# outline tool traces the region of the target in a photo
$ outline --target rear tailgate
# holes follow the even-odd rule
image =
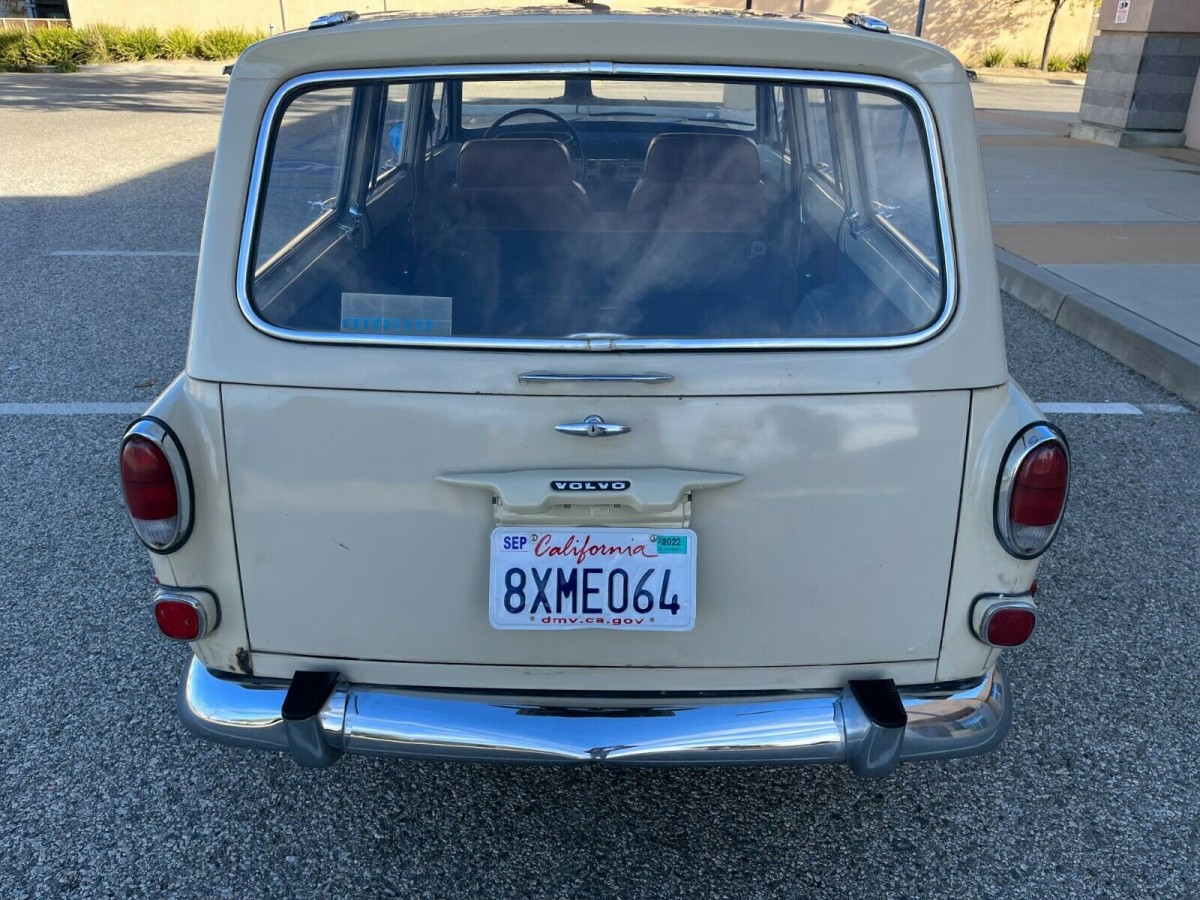
[[[571,666],[670,667],[799,666],[934,659],[938,653],[956,527],[970,391],[765,397],[653,396],[642,397],[488,396],[225,385],[223,395],[230,483],[250,642],[255,652],[387,661]],[[665,469],[743,475],[737,483],[695,491],[688,523],[697,535],[695,627],[681,632],[495,630],[488,622],[490,535],[506,508],[493,502],[492,492],[438,481],[462,473],[552,472],[566,480],[591,471],[630,481],[635,499],[645,471]],[[557,524],[662,524],[664,517],[625,506],[578,506],[565,493],[546,514]],[[556,434],[554,425],[581,421],[589,413],[630,427],[629,434],[598,440]]]

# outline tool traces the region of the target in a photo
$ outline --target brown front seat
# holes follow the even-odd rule
[[[634,188],[627,209],[627,218],[632,226],[678,231],[755,232],[764,226],[769,204],[766,188],[761,179],[761,166],[756,144],[742,135],[669,133],[656,136],[649,146],[642,176]]]
[[[576,230],[589,209],[586,192],[575,179],[568,152],[561,142],[548,138],[505,138],[467,141],[460,150],[456,179],[451,191],[459,227],[537,231]]]

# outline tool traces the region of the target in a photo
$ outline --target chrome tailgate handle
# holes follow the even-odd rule
[[[629,426],[605,423],[599,415],[589,415],[581,422],[560,424],[555,426],[556,431],[568,435],[590,437],[602,437],[613,436],[627,433],[631,430]]]

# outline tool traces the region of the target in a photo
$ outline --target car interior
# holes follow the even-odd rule
[[[879,337],[909,334],[931,325],[945,304],[942,242],[927,140],[912,100],[899,94],[829,84],[646,79],[530,78],[395,82],[383,79],[317,86],[281,102],[255,199],[247,291],[255,313],[272,326],[302,332],[386,335],[403,341],[436,338],[752,340]]]

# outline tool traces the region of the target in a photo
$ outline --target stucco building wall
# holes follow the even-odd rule
[[[362,13],[412,8],[412,0],[353,0],[339,4],[333,0],[207,0],[203,4],[181,0],[70,0],[71,17],[77,28],[101,22],[130,26],[150,25],[163,29],[179,25],[202,29],[223,26],[284,30],[299,28],[318,16],[346,6]],[[1051,8],[1044,0],[1028,0],[1015,4],[1010,0],[927,0],[923,36],[947,47],[969,63],[994,46],[1039,57]],[[887,20],[896,31],[913,33],[916,21],[917,0],[804,0],[804,11],[841,16],[849,12],[864,12]],[[1069,54],[1089,46],[1094,29],[1095,7],[1083,0],[1075,0],[1060,12],[1051,52]],[[533,0],[420,0],[419,6],[451,11],[489,6],[521,6],[540,1]],[[752,0],[755,7],[789,13],[800,12],[801,0]],[[690,4],[744,9],[744,0],[691,0]],[[657,5],[679,5],[678,0],[665,0]],[[611,7],[620,10],[622,0],[612,0]]]
[[[1040,59],[1051,10],[1050,4],[1044,0],[1027,0],[1015,4],[1009,0],[927,0],[922,36],[949,49],[967,63],[976,62],[984,51],[995,48],[1030,54],[1037,65]],[[910,0],[805,0],[805,11],[843,15],[849,12],[863,12],[883,18],[897,31],[911,34],[915,31],[918,3]],[[1090,3],[1075,0],[1062,9],[1056,22],[1050,53],[1068,55],[1089,47],[1095,30],[1095,7]]]
[[[267,31],[272,27],[277,31],[301,28],[320,15],[345,8],[352,8],[361,13],[400,9],[404,7],[400,0],[357,0],[339,3],[335,0],[206,0],[202,4],[185,0],[70,0],[71,21],[75,27],[104,23],[133,27],[152,26],[163,30],[178,26],[205,29],[225,26],[242,27]],[[462,8],[465,3],[453,2],[446,6]]]

